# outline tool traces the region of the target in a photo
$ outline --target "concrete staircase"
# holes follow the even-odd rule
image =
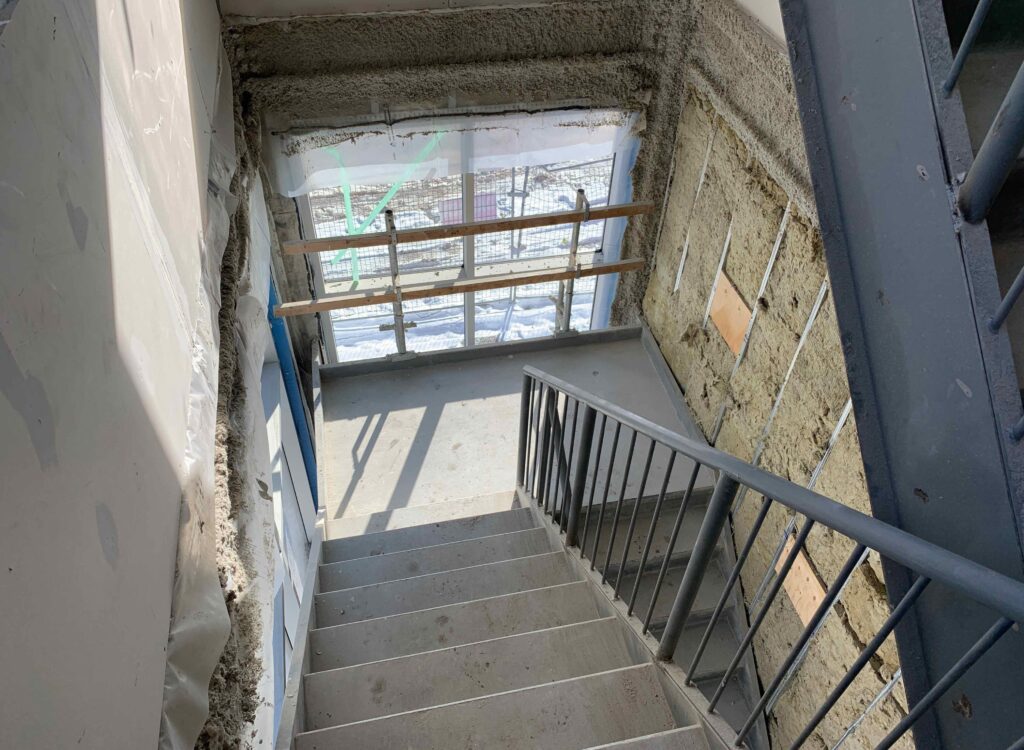
[[[292,746],[298,750],[439,748],[567,749],[612,748],[708,750],[708,737],[681,693],[587,571],[588,564],[563,548],[557,532],[539,511],[520,506],[512,493],[331,521],[322,548]],[[623,590],[630,591],[636,575],[635,560],[623,569]],[[621,540],[612,554],[621,559]]]

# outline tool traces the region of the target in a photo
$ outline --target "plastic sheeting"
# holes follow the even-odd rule
[[[286,133],[270,136],[267,152],[272,165],[278,192],[294,198],[314,190],[353,184],[397,183],[506,167],[599,159],[619,150],[631,136],[637,116],[614,110],[594,110],[422,118],[387,126],[363,126],[333,129],[298,135]]]
[[[196,327],[193,332],[192,363],[188,408],[185,464],[187,479],[181,502],[178,545],[166,663],[159,743],[160,750],[184,750],[193,747],[208,715],[208,692],[210,680],[231,628],[218,575],[214,494],[214,445],[216,421],[219,346],[220,271],[228,236],[229,220],[237,202],[228,190],[237,164],[233,138],[232,92],[227,61],[222,49],[216,116],[222,126],[211,144],[207,198],[207,222],[203,242],[203,261]]]

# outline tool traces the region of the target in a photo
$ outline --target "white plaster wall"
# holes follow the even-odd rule
[[[182,484],[192,340],[198,309],[210,128],[216,88],[220,30],[214,0],[36,0],[18,5],[0,43],[0,372],[0,665],[0,748],[149,748],[157,742]]]

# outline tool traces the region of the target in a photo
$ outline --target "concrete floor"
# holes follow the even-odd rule
[[[321,456],[326,463],[326,510],[327,520],[385,514],[396,509],[511,491],[515,486],[515,464],[523,366],[528,364],[565,379],[665,427],[689,436],[698,436],[691,420],[680,418],[677,408],[681,394],[669,394],[639,336],[625,340],[582,344],[526,353],[512,348],[479,359],[339,378],[326,369],[323,385],[324,435]],[[683,483],[690,466],[678,460],[671,485]],[[711,482],[703,476],[700,485]]]

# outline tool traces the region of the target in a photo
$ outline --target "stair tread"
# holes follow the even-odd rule
[[[485,514],[510,510],[522,507],[514,492],[502,492],[439,502],[407,506],[367,514],[346,516],[328,521],[329,539],[348,538],[367,534],[431,524],[439,522],[474,517]]]
[[[505,750],[575,750],[675,728],[675,723],[654,666],[645,664],[487,696],[299,734],[295,739],[296,750],[327,750],[356,747],[367,750],[415,747],[419,750],[447,750],[453,747],[499,747]]]
[[[554,551],[547,532],[539,527],[525,530],[508,532],[438,545],[342,561],[321,565],[319,571],[321,593],[341,589],[384,582],[528,556]]]
[[[545,587],[578,579],[564,552],[559,551],[397,580],[317,594],[313,601],[318,625],[332,625],[431,608],[445,604],[452,604],[496,595]]]
[[[641,660],[637,652],[631,648],[621,622],[615,616],[512,635],[480,642],[308,675],[305,679],[307,729],[318,729],[532,686],[638,664]]]
[[[587,750],[708,750],[708,744],[704,730],[699,726],[689,726],[625,740],[590,748]]]
[[[601,616],[594,593],[585,580],[508,594],[340,625],[313,629],[310,634],[310,671],[317,671],[359,664],[476,642],[508,635],[594,619]]]
[[[329,563],[431,546],[537,527],[531,510],[527,508],[516,509],[483,514],[466,518],[460,518],[370,533],[359,536],[326,540],[323,545],[323,563]]]

